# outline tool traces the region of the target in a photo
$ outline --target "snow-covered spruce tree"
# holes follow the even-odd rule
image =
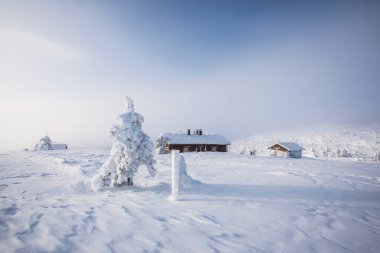
[[[37,144],[35,145],[34,150],[51,150],[52,148],[52,142],[50,138],[46,134],[46,136],[41,138]]]
[[[92,181],[92,185],[95,190],[99,190],[106,187],[116,187],[124,184],[133,185],[133,178],[140,165],[146,165],[151,176],[155,176],[157,172],[154,166],[156,162],[153,156],[154,150],[154,146],[149,137],[142,131],[143,116],[135,112],[133,100],[129,97],[125,97],[126,106],[123,114],[119,114],[109,134],[113,141],[113,144],[110,157],[106,163],[101,168],[99,174],[94,177]]]

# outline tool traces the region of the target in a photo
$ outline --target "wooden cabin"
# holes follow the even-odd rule
[[[54,143],[56,144],[51,144],[51,150],[64,150],[68,149],[68,148],[67,144],[58,144]]]
[[[292,142],[278,142],[280,143],[276,143],[269,147],[268,148],[270,151],[270,155],[273,156],[284,156],[290,158],[302,158],[302,150],[304,150],[304,148],[300,146],[296,143]]]
[[[202,130],[198,129],[192,133],[189,129],[186,134],[182,133],[165,133],[160,136],[166,139],[166,143],[165,147],[166,153],[170,153],[172,149],[173,150],[178,150],[182,153],[183,152],[228,152],[228,147],[231,143],[225,138],[221,135],[217,134],[203,134]]]

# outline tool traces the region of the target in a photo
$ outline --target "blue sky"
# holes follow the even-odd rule
[[[123,110],[123,95],[129,95],[135,100],[136,108],[145,118],[144,130],[154,139],[160,132],[200,128],[206,131],[224,134],[227,138],[234,139],[259,133],[307,127],[317,124],[334,123],[371,123],[380,121],[380,5],[378,1],[81,1],[0,1],[0,128],[1,150],[18,149],[31,146],[46,132],[55,140],[68,142],[72,147],[103,147],[108,145],[107,132],[115,116]]]

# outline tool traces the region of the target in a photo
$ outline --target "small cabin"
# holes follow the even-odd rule
[[[231,143],[227,139],[221,135],[217,134],[203,134],[203,132],[200,128],[192,133],[189,128],[186,133],[167,133],[161,134],[160,138],[165,140],[165,153],[170,153],[171,150],[179,150],[181,153],[186,152],[228,152],[228,147]]]
[[[68,149],[68,148],[67,144],[51,144],[51,150],[64,150]]]
[[[296,143],[292,142],[278,142],[280,143],[276,143],[266,149],[269,149],[270,151],[270,155],[273,156],[285,156],[289,158],[302,158],[302,150],[304,150],[304,148],[300,146]]]

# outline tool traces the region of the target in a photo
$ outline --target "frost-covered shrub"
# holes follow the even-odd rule
[[[350,158],[353,157],[353,154],[349,152],[346,148],[340,149],[342,148],[338,148],[335,153],[335,156],[334,157],[346,158]]]
[[[373,154],[373,160],[376,161],[380,161],[380,151],[376,150],[375,150]]]
[[[345,149],[343,149],[340,155],[340,157],[344,157],[347,158],[352,157],[352,154],[350,153]]]
[[[311,147],[309,151],[309,154],[313,157],[319,157],[320,155],[314,147]]]
[[[167,138],[163,133],[161,133],[156,140],[156,153],[159,154],[165,154],[167,153],[166,146],[169,140],[168,136]]]
[[[35,144],[34,150],[51,150],[52,148],[52,142],[50,138],[48,137],[50,136],[44,136],[46,137],[42,137],[36,145]]]
[[[124,184],[133,185],[133,178],[140,165],[146,165],[151,176],[155,176],[157,172],[154,166],[156,162],[153,156],[154,150],[154,146],[149,137],[142,131],[143,116],[135,112],[133,100],[126,96],[126,107],[124,113],[118,116],[109,134],[113,142],[111,154],[108,160],[100,169],[99,173],[92,179],[92,187],[96,190],[100,190],[106,187],[116,187]]]

